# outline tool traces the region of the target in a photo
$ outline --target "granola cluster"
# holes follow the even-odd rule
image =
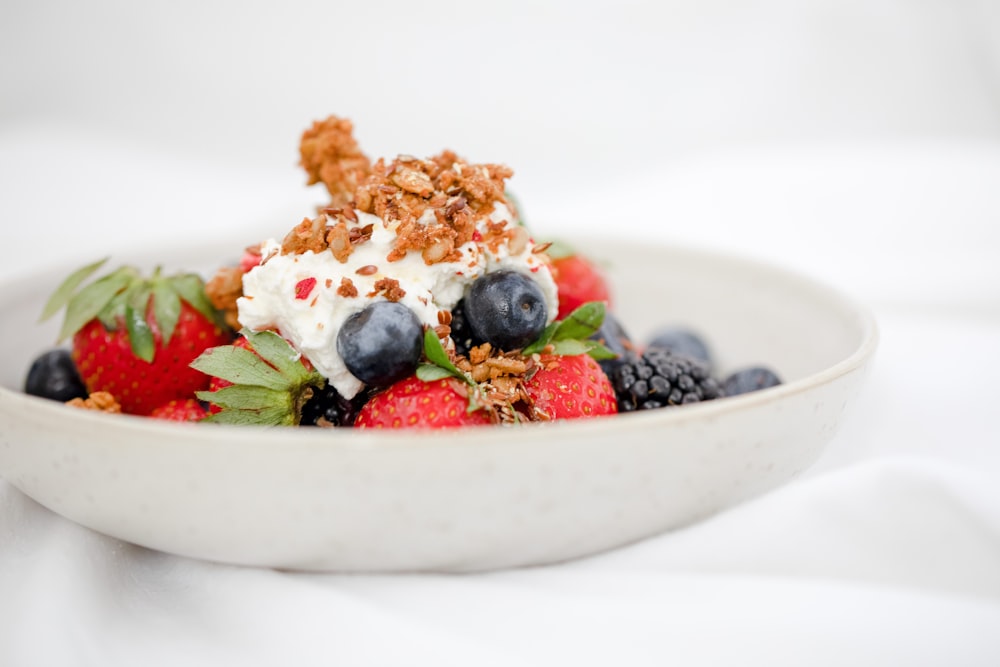
[[[342,206],[348,204],[353,198],[357,188],[367,177],[371,171],[370,159],[362,152],[353,136],[353,124],[347,119],[332,116],[324,120],[314,122],[312,126],[303,133],[300,142],[300,165],[306,170],[309,185],[324,183],[330,195],[332,206]]]
[[[552,417],[536,407],[535,402],[525,387],[525,383],[538,371],[558,363],[545,352],[526,356],[519,350],[507,352],[494,347],[487,343],[471,348],[468,355],[457,354],[452,346],[447,351],[452,362],[475,383],[473,401],[490,416],[492,423],[509,424],[530,421],[548,421]],[[469,387],[455,387],[469,394]]]
[[[205,284],[205,292],[214,307],[222,314],[227,326],[234,330],[239,330],[237,301],[243,294],[242,277],[244,272],[238,267],[223,267],[218,269],[211,279]]]
[[[307,251],[320,252],[329,249],[339,261],[346,262],[355,246],[369,239],[372,232],[371,224],[360,228],[355,209],[378,217],[388,226],[395,225],[396,243],[386,259],[390,262],[398,261],[411,252],[419,252],[425,263],[454,262],[461,258],[459,247],[473,240],[482,240],[495,251],[503,243],[509,244],[513,255],[523,251],[530,237],[522,227],[511,229],[503,222],[488,222],[485,238],[477,231],[477,224],[492,214],[496,206],[510,206],[504,194],[504,181],[513,174],[508,167],[493,164],[471,165],[462,161],[452,151],[446,151],[425,161],[409,156],[400,156],[389,162],[379,159],[348,202],[342,205],[333,202],[314,218],[306,218],[288,233],[282,243],[281,254],[299,254]],[[324,181],[331,191],[343,192],[349,184]]]

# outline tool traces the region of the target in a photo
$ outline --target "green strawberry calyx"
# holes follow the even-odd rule
[[[436,332],[430,328],[426,328],[424,334],[424,356],[426,361],[417,366],[416,376],[425,382],[429,382],[450,377],[454,377],[468,385],[468,402],[467,411],[472,412],[483,407],[482,389],[469,375],[458,368],[451,360],[448,353],[444,348]]]
[[[424,332],[424,355],[426,362],[421,363],[416,370],[416,375],[426,382],[431,382],[448,377],[454,377],[474,387],[476,383],[465,373],[456,367],[448,355],[435,331],[428,327]]]
[[[574,356],[587,353],[596,360],[617,358],[617,355],[601,343],[590,338],[601,328],[606,312],[605,304],[599,300],[583,304],[574,310],[562,320],[557,320],[548,325],[541,333],[537,339],[522,350],[522,354],[528,356],[546,351],[562,356]]]
[[[156,349],[154,332],[146,316],[151,302],[152,318],[164,343],[170,342],[181,314],[182,302],[186,302],[209,321],[224,327],[218,312],[207,296],[202,278],[195,273],[183,273],[164,277],[158,267],[151,276],[145,277],[135,267],[123,266],[85,285],[86,281],[109,260],[105,258],[81,268],[69,275],[58,287],[44,306],[40,320],[45,321],[65,308],[65,315],[58,337],[59,343],[74,335],[96,317],[108,331],[116,331],[122,326],[126,327],[132,352],[138,358],[152,363]]]
[[[206,374],[233,383],[216,391],[196,391],[196,397],[220,407],[220,411],[207,417],[201,421],[245,425],[299,425],[303,407],[316,390],[323,389],[327,380],[316,371],[306,367],[301,361],[301,355],[282,337],[271,331],[255,332],[245,329],[240,332],[246,339],[252,349],[231,345],[209,348],[191,363],[192,367]]]

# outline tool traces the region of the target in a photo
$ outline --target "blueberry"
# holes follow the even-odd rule
[[[376,386],[386,386],[411,374],[419,363],[423,348],[423,326],[413,311],[398,302],[380,301],[371,304],[347,319],[337,335],[337,350],[351,374],[366,384]]]
[[[590,338],[601,343],[612,352],[619,356],[614,359],[599,360],[598,363],[608,377],[612,376],[614,369],[622,363],[626,355],[633,347],[629,336],[622,326],[619,320],[610,313],[606,313],[601,326]]]
[[[751,367],[734,372],[723,381],[723,388],[726,396],[733,396],[747,393],[779,385],[782,383],[779,377],[770,369],[763,367]]]
[[[465,300],[465,317],[475,337],[505,351],[521,348],[536,339],[545,327],[548,315],[544,297],[537,283],[530,277],[520,272],[505,270],[488,274],[479,278],[473,283]]]
[[[64,349],[55,349],[46,352],[33,361],[28,372],[25,383],[25,390],[27,394],[62,402],[68,401],[74,398],[86,398],[88,393],[68,350]]]
[[[712,369],[713,361],[709,348],[701,336],[688,329],[676,327],[659,330],[649,342],[647,348],[657,348],[669,350],[675,354],[682,354],[700,361]]]

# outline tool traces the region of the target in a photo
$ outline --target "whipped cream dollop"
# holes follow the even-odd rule
[[[550,323],[558,311],[557,289],[545,259],[536,252],[536,244],[516,221],[508,205],[496,201],[490,214],[477,221],[474,239],[455,248],[459,259],[428,263],[419,252],[409,252],[391,262],[388,258],[396,245],[399,221],[385,221],[378,216],[355,209],[351,227],[356,230],[370,229],[370,237],[354,246],[343,262],[330,250],[281,254],[281,243],[272,238],[261,245],[262,263],[243,275],[243,295],[237,302],[240,324],[253,330],[277,330],[343,396],[351,399],[364,385],[349,372],[337,350],[337,335],[345,321],[374,301],[392,299],[408,306],[425,326],[439,326],[439,311],[450,311],[478,277],[500,270],[518,270],[536,281],[545,299]]]

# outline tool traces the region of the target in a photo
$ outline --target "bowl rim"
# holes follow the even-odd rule
[[[103,426],[115,424],[124,431],[147,436],[169,436],[196,430],[199,440],[239,440],[242,446],[288,447],[288,432],[293,429],[297,446],[354,449],[439,448],[466,447],[470,431],[475,431],[477,444],[510,442],[510,428],[544,429],[568,438],[585,430],[615,436],[620,434],[626,423],[632,429],[661,428],[753,409],[762,404],[781,400],[831,382],[863,366],[873,355],[879,343],[880,331],[871,309],[824,282],[778,264],[727,252],[666,242],[642,243],[642,249],[672,252],[739,266],[743,269],[771,274],[820,295],[843,312],[854,315],[861,335],[860,342],[847,356],[815,373],[767,389],[713,401],[686,405],[681,409],[653,410],[596,417],[503,427],[485,426],[444,429],[332,429],[339,435],[332,437],[328,429],[316,428],[245,426],[169,422],[139,416],[79,410],[74,418]],[[46,419],[65,419],[65,405],[0,385],[0,410],[33,410]],[[57,267],[51,266],[36,270],[25,276],[12,276],[0,282],[0,295],[7,293],[16,283],[51,278]],[[595,236],[584,236],[573,241],[578,247],[635,246],[639,241]],[[158,254],[175,254],[191,248],[185,245],[160,247]],[[130,263],[140,264],[145,259],[140,257]]]

